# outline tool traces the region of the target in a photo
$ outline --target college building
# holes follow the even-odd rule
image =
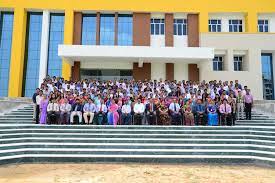
[[[273,61],[275,57],[275,1],[265,0],[246,0],[238,1],[202,0],[183,1],[173,0],[165,1],[131,0],[92,0],[49,0],[45,1],[33,0],[24,1],[20,0],[0,0],[0,96],[16,97],[31,96],[46,75],[63,77],[67,80],[77,80],[85,78],[96,78],[104,80],[123,78],[141,80],[147,79],[190,80],[194,81],[211,80],[238,80],[249,87],[256,99],[274,99],[274,78],[273,71],[275,67]]]

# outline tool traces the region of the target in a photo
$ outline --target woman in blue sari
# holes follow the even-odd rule
[[[207,107],[208,117],[208,126],[218,126],[218,120],[217,107],[214,102],[215,101],[211,100],[208,105]]]

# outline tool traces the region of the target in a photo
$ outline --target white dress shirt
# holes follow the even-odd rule
[[[96,111],[97,113],[101,111],[100,110],[101,108],[102,112],[107,113],[107,108],[105,104],[98,104],[96,108]]]
[[[144,104],[142,103],[138,104],[137,102],[134,106],[134,112],[137,113],[143,113],[145,110]]]
[[[55,112],[59,112],[59,105],[56,103],[49,103],[47,107],[47,111],[50,112],[54,111]]]
[[[71,104],[67,103],[68,104],[63,103],[62,105],[61,103],[60,110],[62,112],[70,112],[71,110]]]
[[[131,106],[128,104],[124,104],[122,107],[122,113],[126,113],[127,114],[131,113]]]
[[[171,103],[169,106],[169,110],[173,111],[173,112],[177,112],[178,113],[180,109],[180,107],[178,103]],[[176,111],[175,110],[176,107]]]
[[[36,104],[39,105],[40,105],[42,98],[42,96],[38,95],[36,97]]]

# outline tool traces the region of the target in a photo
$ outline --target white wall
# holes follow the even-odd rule
[[[151,39],[150,42],[151,46],[154,47],[165,47],[165,35],[151,35],[150,38]]]
[[[258,15],[258,19],[268,19],[269,21],[269,32],[273,32],[274,34],[275,30],[275,13],[271,14],[272,13],[268,14],[260,14]]]
[[[176,35],[172,36],[174,37],[174,47],[187,47],[188,45],[188,36],[185,35],[181,36]]]
[[[157,79],[155,80],[159,80],[161,77],[163,81],[164,80],[166,79],[166,64],[164,63],[151,63],[151,79],[153,80]]]
[[[91,61],[93,62],[87,61],[82,61],[84,62],[79,62],[81,63],[80,66],[81,68],[94,69],[129,69],[129,70],[133,69],[133,63],[115,61],[115,63],[112,61],[97,62]]]
[[[179,81],[180,80],[188,80],[188,64],[186,63],[175,63],[174,66],[174,79]]]
[[[241,19],[243,24],[242,23],[243,27],[243,32],[245,32],[245,18],[244,14],[240,13],[212,13],[214,14],[209,14],[209,19],[220,19],[222,24],[221,30],[223,31],[221,32],[229,32],[229,20],[232,19]]]

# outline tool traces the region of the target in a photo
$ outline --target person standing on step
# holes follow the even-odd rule
[[[46,96],[47,95],[43,95],[41,98],[40,103],[38,106],[39,106],[38,112],[38,114],[40,110],[40,125],[41,124],[46,124],[47,120],[47,112],[48,100]],[[39,117],[37,118],[38,120],[39,118]]]
[[[34,108],[33,113],[33,121],[36,121],[36,111],[37,105],[36,100],[36,96],[40,95],[39,94],[40,89],[38,88],[36,88],[36,92],[33,94],[32,99],[34,106],[33,110]]]
[[[236,98],[237,108],[237,120],[244,119],[244,96],[242,95],[242,91],[238,91],[238,94]]]
[[[36,97],[36,118],[35,116],[36,120],[36,124],[39,124],[40,118],[40,108],[41,100],[43,99],[43,95],[42,97],[43,94],[42,90],[40,90],[38,95]]]
[[[253,105],[253,97],[250,93],[250,89],[247,89],[246,91],[246,95],[244,96],[245,110],[246,116],[246,120],[251,120],[251,112]]]
[[[85,123],[86,124],[91,124],[93,121],[96,110],[96,107],[91,98],[89,98],[88,101],[89,102],[85,104],[83,110],[83,115]],[[89,122],[88,120],[88,116],[90,116]]]

